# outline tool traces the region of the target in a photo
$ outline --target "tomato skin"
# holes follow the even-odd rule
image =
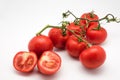
[[[48,34],[50,39],[52,40],[54,47],[58,48],[59,49],[64,49],[65,47],[66,42],[69,36],[66,32],[66,35],[64,37],[62,34],[62,30],[58,28],[52,28],[49,32]]]
[[[33,37],[29,42],[28,47],[29,51],[32,51],[36,53],[38,57],[39,58],[41,54],[45,51],[49,50],[53,50],[53,44],[50,38],[44,35],[40,35]]]
[[[98,20],[100,18],[95,14],[93,12],[93,17],[91,17],[91,13],[90,12],[82,14],[80,18],[85,18],[89,20]],[[86,21],[88,20],[80,20],[80,25],[84,27],[84,28],[86,31],[88,27],[92,25],[95,25],[96,24],[97,26],[98,22],[89,22],[89,23],[90,24],[86,25],[88,22]]]
[[[38,62],[37,66],[39,71],[43,74],[50,75],[54,74],[60,69],[61,65],[61,57],[56,53],[52,51],[47,51],[43,52],[43,53],[38,61]]]
[[[104,42],[106,40],[107,36],[107,31],[102,27],[101,26],[99,30],[95,30],[93,29],[97,26],[95,25],[93,25],[89,28],[88,29],[86,33],[86,37],[89,42],[93,44],[100,44]]]
[[[16,70],[21,72],[25,72],[25,73],[33,71],[33,70],[37,63],[37,57],[35,53],[33,52],[19,51],[21,52],[16,53],[16,54],[13,59],[13,65]]]
[[[103,48],[99,46],[95,45],[85,50],[80,54],[79,59],[83,65],[87,68],[93,69],[96,68],[100,67],[105,61],[106,59],[106,54]]]
[[[73,21],[72,23],[70,23],[67,27],[68,29],[73,31],[77,34],[80,35],[82,32],[82,30],[80,26],[75,24]],[[69,30],[68,33],[69,35],[73,35],[72,34]]]
[[[73,35],[71,36],[70,37],[67,42],[66,45],[66,49],[69,54],[70,55],[75,58],[78,58],[82,51],[86,49],[87,48],[87,44],[84,42],[79,42],[77,38]]]

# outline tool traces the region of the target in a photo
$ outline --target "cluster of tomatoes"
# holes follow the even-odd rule
[[[69,11],[65,12],[67,13],[63,13],[63,17],[65,18],[69,16],[69,15],[73,15],[75,18],[75,20],[73,22],[63,21],[61,26],[54,26],[48,25],[42,29],[39,33],[30,40],[28,44],[28,52],[26,51],[21,51],[15,54],[13,61],[13,65],[15,69],[21,72],[32,72],[35,67],[37,64],[38,71],[39,71],[44,74],[50,75],[55,73],[60,69],[62,60],[58,53],[54,52],[53,49],[54,47],[59,49],[62,50],[62,49],[66,50],[69,55],[73,58],[78,58],[83,65],[87,68],[93,69],[96,68],[100,67],[105,61],[106,57],[106,53],[105,51],[99,44],[103,43],[106,39],[107,35],[107,31],[100,25],[100,21],[105,19],[108,21],[113,20],[111,21],[115,21],[114,17],[112,16],[113,19],[108,19],[108,16],[111,16],[111,14],[108,15],[103,18],[99,19],[98,15],[97,15],[92,12],[85,13],[79,18],[78,18],[73,14]],[[46,28],[51,28],[49,32],[48,31],[48,36],[41,34]]]

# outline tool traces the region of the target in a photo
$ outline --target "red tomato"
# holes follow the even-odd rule
[[[31,72],[34,68],[37,62],[37,57],[35,53],[33,52],[32,52],[21,51],[17,53],[14,57],[13,61],[13,65],[15,69],[21,72]]]
[[[56,73],[59,69],[61,65],[61,57],[59,55],[52,51],[45,51],[41,56],[39,60],[38,59],[38,63],[37,66],[39,71],[44,74],[49,75]]]
[[[30,41],[28,45],[29,52],[30,51],[32,51],[36,53],[38,57],[39,58],[41,54],[45,51],[49,50],[53,50],[53,44],[50,38],[46,36],[42,35],[38,35],[38,36],[33,37]]]
[[[86,37],[89,42],[93,44],[99,44],[103,43],[106,39],[107,35],[107,31],[102,27],[101,26],[99,30],[95,30],[96,26],[97,25],[93,25],[89,28],[88,29],[86,33]]]
[[[75,25],[75,23],[74,22],[70,23],[67,27],[68,29],[75,32],[75,33],[79,35],[82,34],[82,30],[80,26],[79,25]],[[68,30],[68,34],[71,35],[73,34],[69,31]]]
[[[87,44],[84,42],[79,42],[77,38],[73,35],[71,36],[70,37],[66,43],[66,49],[69,54],[73,57],[74,57],[78,58],[81,52],[87,48]]]
[[[50,39],[52,40],[54,46],[59,49],[64,49],[65,47],[66,42],[69,36],[66,32],[66,35],[64,37],[62,34],[62,30],[58,28],[52,28],[49,32],[48,34]]]
[[[98,20],[99,18],[96,14],[89,12],[88,13],[84,13],[80,18],[85,18],[89,20]],[[89,22],[86,20],[80,20],[80,25],[84,27],[85,29],[85,30],[90,26],[94,24],[98,24],[98,22],[90,22],[89,25],[85,25]]]
[[[100,67],[105,61],[106,57],[106,54],[103,48],[99,46],[93,46],[85,50],[80,54],[79,58],[82,64],[87,68],[91,68],[92,69]]]

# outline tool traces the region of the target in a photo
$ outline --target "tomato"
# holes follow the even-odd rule
[[[85,18],[89,20],[98,20],[99,18],[97,15],[91,12],[86,13],[82,14],[83,15],[79,18]],[[87,20],[80,20],[80,25],[84,27],[85,30],[90,26],[94,24],[98,24],[98,22],[89,22],[89,25]],[[88,24],[88,25],[87,26],[87,24]]]
[[[56,73],[60,68],[61,66],[61,57],[56,53],[52,51],[47,51],[43,52],[43,53],[39,60],[38,59],[38,63],[37,66],[39,71],[44,74],[49,75]]]
[[[81,27],[73,22],[71,23],[66,27],[70,30],[73,31],[77,34],[79,35],[82,34],[82,30]],[[73,35],[72,34],[69,30],[68,33],[69,35]]]
[[[86,33],[86,37],[89,42],[93,44],[100,44],[104,42],[106,40],[107,36],[107,31],[102,27],[99,28],[101,29],[95,29],[96,27],[96,25],[91,25],[93,26],[89,27]]]
[[[48,34],[50,39],[52,40],[54,47],[58,48],[59,49],[64,49],[65,47],[66,42],[69,36],[66,32],[66,35],[63,35],[62,33],[62,29],[56,28],[52,28],[49,32]]]
[[[29,72],[33,71],[34,68],[37,63],[37,57],[35,53],[33,52],[19,51],[21,52],[16,53],[15,57],[14,55],[13,64],[14,68],[18,71],[23,72]]]
[[[81,52],[87,48],[87,44],[86,43],[82,41],[81,42],[77,39],[79,38],[77,38],[73,35],[71,36],[70,37],[66,43],[66,49],[70,56],[71,55],[73,57],[78,58]]]
[[[96,45],[95,47],[95,45],[85,50],[80,54],[79,59],[83,65],[87,68],[93,69],[96,68],[100,67],[105,61],[106,57],[106,54],[103,48],[99,46]]]
[[[53,44],[50,38],[44,35],[40,35],[33,37],[29,42],[28,47],[29,51],[32,51],[36,53],[38,57],[39,58],[41,54],[45,51],[49,50],[53,50]]]

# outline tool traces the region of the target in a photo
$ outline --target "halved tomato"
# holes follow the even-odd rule
[[[14,68],[18,71],[23,72],[28,72],[32,71],[37,63],[37,57],[35,53],[33,52],[19,51],[21,52],[19,52],[14,56],[13,63]]]
[[[59,69],[61,65],[61,57],[59,55],[52,51],[47,51],[43,52],[43,53],[38,61],[38,62],[37,66],[39,71],[44,74],[49,75],[56,73]]]

